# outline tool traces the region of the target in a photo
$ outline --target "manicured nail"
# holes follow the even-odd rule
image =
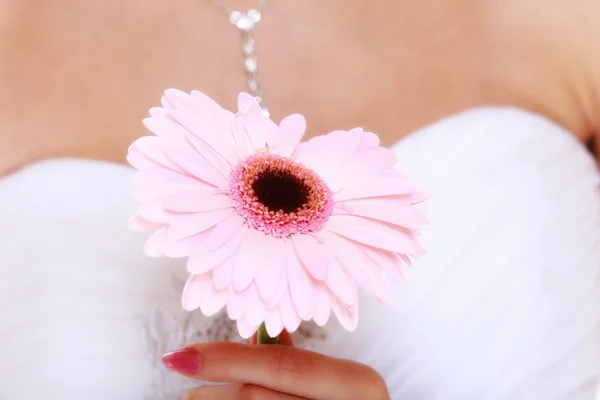
[[[192,348],[186,348],[167,353],[163,355],[162,360],[163,364],[169,369],[176,372],[187,374],[193,374],[197,373],[200,367],[200,353],[196,350]]]

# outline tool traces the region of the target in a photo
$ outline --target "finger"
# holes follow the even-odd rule
[[[234,384],[236,385],[206,386],[198,387],[187,392],[183,399],[188,400],[261,400],[307,400],[296,396],[275,391],[255,385],[242,384],[242,385]]]
[[[292,340],[290,333],[285,330],[283,330],[279,336],[279,343],[280,345],[293,347],[293,338]],[[257,343],[257,334],[254,334],[251,338],[249,342],[250,342],[250,344],[256,345]]]
[[[163,356],[163,361],[167,367],[192,378],[214,382],[247,383],[314,400],[340,400],[363,399],[376,400],[388,398],[384,380],[371,368],[349,361],[336,359],[319,354],[295,348],[278,345],[254,346],[223,342],[197,344]]]

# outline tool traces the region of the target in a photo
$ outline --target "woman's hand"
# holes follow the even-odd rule
[[[337,359],[304,350],[292,348],[290,336],[285,331],[280,337],[281,345],[247,345],[223,342],[198,344],[164,355],[163,362],[168,368],[191,378],[206,381],[229,384],[214,386],[204,386],[193,389],[186,394],[185,400],[241,400],[245,399],[276,400],[390,400],[384,379],[371,368],[351,361]]]

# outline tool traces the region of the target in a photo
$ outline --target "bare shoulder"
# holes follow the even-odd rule
[[[587,142],[600,130],[600,22],[600,1],[594,0],[552,1],[538,0],[508,0],[504,1],[488,1],[480,3],[494,40],[489,46],[496,64],[492,69],[492,73],[520,80],[520,85],[526,87],[528,96],[534,100],[536,110],[551,117],[575,132],[581,140]],[[511,57],[504,57],[509,52]]]

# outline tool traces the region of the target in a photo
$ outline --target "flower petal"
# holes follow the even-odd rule
[[[286,292],[282,298],[280,308],[281,316],[285,329],[290,333],[295,331],[299,326],[301,322],[301,319],[298,315],[292,303],[290,293]]]
[[[137,152],[141,153],[146,157],[157,165],[180,172],[186,172],[182,169],[170,159],[166,155],[165,151],[171,149],[179,149],[180,152],[183,146],[183,145],[174,140],[165,137],[145,136],[138,139],[130,146],[129,153],[131,155]]]
[[[360,243],[374,247],[398,253],[408,254],[417,253],[418,249],[417,244],[410,232],[404,229],[369,219],[347,215],[332,215],[325,225],[324,229]]]
[[[229,161],[213,149],[205,142],[202,140],[192,136],[185,138],[195,150],[216,170],[227,179],[231,171],[232,166]]]
[[[276,309],[270,311],[265,321],[266,329],[270,337],[277,337],[282,332],[283,328],[283,322],[281,316],[280,309]]]
[[[329,265],[328,274],[325,283],[331,291],[336,296],[344,303],[348,305],[355,304],[358,300],[357,290],[354,282],[350,278],[336,258],[332,256],[329,256],[328,265]]]
[[[199,113],[192,114],[184,111],[170,111],[170,117],[189,131],[188,139],[196,137],[207,145],[217,154],[232,165],[240,159],[234,143],[232,133],[234,117],[232,113],[221,109],[222,110],[210,111],[205,110]]]
[[[388,305],[392,303],[391,292],[386,277],[380,273],[376,265],[360,248],[358,244],[354,244],[343,238],[328,232],[323,232],[323,236],[327,242],[330,250],[350,277],[369,292],[375,296],[383,303]]]
[[[249,324],[254,326],[258,326],[264,322],[268,314],[263,302],[258,293],[254,285],[250,285],[248,292],[248,304],[246,310],[245,316],[246,320]]]
[[[163,227],[154,232],[150,238],[145,242],[144,249],[145,254],[150,257],[162,257],[164,254],[163,250],[165,241],[167,236],[167,229]]]
[[[316,287],[316,307],[315,312],[313,318],[314,322],[319,326],[324,326],[327,322],[330,316],[331,312],[331,302],[330,297],[331,295],[329,289],[327,289],[325,285],[319,282]]]
[[[373,198],[371,199],[357,199],[345,202],[345,205],[351,209],[351,211],[335,210],[339,213],[348,214],[365,217],[381,221],[391,224],[411,229],[417,229],[423,224],[428,222],[423,213],[413,206],[398,204],[398,202],[388,198]]]
[[[278,127],[270,118],[266,117],[256,99],[242,92],[238,98],[239,110],[235,117],[234,138],[241,156],[246,156],[258,150],[264,149],[271,138],[278,133]]]
[[[164,225],[160,223],[155,223],[147,220],[142,217],[138,213],[133,216],[128,220],[127,225],[128,229],[136,231],[151,230],[155,230],[160,228]]]
[[[293,235],[291,239],[298,256],[303,265],[316,280],[324,280],[327,275],[327,256],[325,252],[326,245],[320,242],[315,238],[309,235]]]
[[[164,208],[170,211],[184,213],[191,213],[218,210],[233,207],[233,205],[228,195],[224,194],[215,194],[213,190],[201,190],[182,192],[172,196],[165,200],[164,204]]]
[[[210,289],[204,294],[200,308],[203,315],[207,317],[211,317],[221,311],[226,304],[227,296],[227,290],[220,291],[216,291],[211,283]]]
[[[212,251],[216,250],[229,240],[232,237],[243,227],[245,223],[242,217],[237,214],[235,214],[222,221],[213,228],[208,238],[208,245],[210,250]]]
[[[227,179],[221,174],[201,156],[198,154],[192,155],[178,150],[170,149],[165,149],[163,152],[171,162],[181,169],[200,180],[217,187],[227,187]]]
[[[353,331],[356,329],[358,322],[358,312],[359,310],[358,305],[346,306],[348,305],[343,304],[336,299],[332,297],[332,309],[334,313],[344,328],[349,331]]]
[[[231,258],[243,241],[248,230],[246,229],[240,229],[236,234],[227,241],[224,245],[213,251],[210,250],[208,244],[208,240],[202,241],[200,245],[193,251],[188,260],[187,266],[188,272],[195,273],[204,273],[217,267]],[[207,232],[206,234],[207,238],[210,232]]]
[[[241,318],[236,321],[239,334],[244,339],[248,339],[254,335],[254,333],[256,333],[258,329],[258,325],[254,326],[250,324],[242,318]]]
[[[232,280],[233,267],[234,263],[235,257],[231,257],[212,270],[212,274],[213,284],[217,290],[222,290],[230,287]]]
[[[316,301],[314,282],[300,263],[300,260],[298,259],[293,247],[290,245],[286,247],[286,257],[285,262],[289,289],[291,296],[292,302],[300,318],[307,321],[311,319],[315,311],[316,306],[315,299]]]
[[[387,273],[398,283],[402,285],[407,284],[403,273],[403,260],[397,254],[382,250],[367,247],[363,247],[362,250],[377,266]],[[411,260],[403,254],[402,257],[405,257],[409,264]]]
[[[162,224],[168,224],[174,219],[174,215],[163,208],[162,204],[154,203],[145,203],[141,205],[139,212],[139,216],[145,220],[153,223]]]
[[[350,131],[335,131],[323,136],[319,136],[298,145],[292,156],[292,158],[318,173],[325,181],[329,185],[332,190],[336,191],[339,185],[347,175],[344,169],[340,168],[340,164],[352,156],[358,149],[363,132],[361,128],[356,128]]]
[[[153,133],[159,137],[183,139],[190,134],[186,129],[179,124],[173,120],[168,116],[155,116],[146,118],[142,121],[146,128]]]
[[[167,236],[163,245],[163,252],[165,256],[170,257],[176,258],[181,257],[188,257],[196,247],[200,246],[205,237],[201,232],[200,234],[192,236],[182,239],[174,239],[171,237]]]
[[[285,157],[290,157],[300,142],[306,130],[306,122],[304,117],[298,114],[294,114],[286,117],[280,122],[279,129],[277,133],[273,135],[269,142],[269,148],[272,153],[280,154]]]
[[[184,310],[191,311],[200,307],[204,293],[212,286],[211,282],[206,280],[206,275],[202,275],[190,274],[184,287],[182,297],[182,306]]]
[[[233,286],[236,291],[242,291],[246,289],[254,279],[260,271],[262,267],[261,260],[269,250],[269,244],[272,240],[276,240],[259,231],[248,229],[247,233],[237,252],[234,267],[233,282]]]
[[[233,290],[229,290],[227,297],[227,312],[229,319],[236,320],[242,317],[246,311],[248,303],[247,300],[249,294],[245,291],[239,293]]]
[[[395,195],[409,194],[415,190],[414,185],[407,180],[402,180],[374,174],[362,179],[357,179],[350,184],[344,185],[333,197],[336,202],[340,202],[355,199],[379,197]]]
[[[287,291],[287,283],[285,271],[285,267],[286,263],[285,254],[286,247],[291,246],[291,244],[286,244],[279,240],[272,240],[269,246],[268,252],[263,255],[262,260],[263,264],[260,271],[255,278],[255,282],[259,293],[262,299],[266,302],[268,306],[279,303],[285,289]]]
[[[194,235],[209,229],[233,215],[235,215],[235,211],[231,208],[222,209],[193,214],[185,214],[175,216],[168,230],[169,236],[175,239],[180,239]]]

